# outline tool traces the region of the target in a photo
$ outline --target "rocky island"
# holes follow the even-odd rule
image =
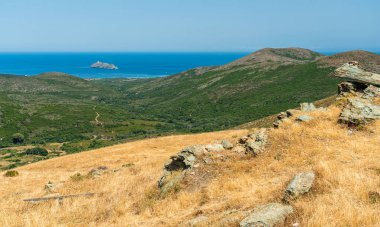
[[[97,61],[97,62],[92,64],[91,67],[92,68],[108,69],[112,70],[116,70],[119,68],[115,65],[110,63],[108,63]]]

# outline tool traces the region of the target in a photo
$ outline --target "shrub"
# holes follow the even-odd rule
[[[25,153],[25,154],[30,155],[35,155],[46,156],[48,155],[48,151],[46,149],[39,147],[34,147],[36,148],[31,148],[26,150]]]
[[[12,135],[12,142],[15,144],[22,144],[24,142],[25,138],[23,134],[19,133],[16,133]]]
[[[6,177],[15,177],[19,175],[19,172],[14,170],[10,170],[12,171],[8,171],[3,175]]]

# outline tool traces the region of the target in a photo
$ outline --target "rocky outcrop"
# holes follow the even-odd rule
[[[283,200],[284,202],[288,202],[291,200],[293,200],[306,193],[310,190],[314,182],[315,178],[315,173],[312,171],[307,171],[309,172],[304,172],[296,174],[290,182],[287,187],[285,191]]]
[[[363,70],[358,67],[358,62],[353,61],[351,62],[345,63],[345,64],[335,70],[335,72],[334,76],[346,79],[346,80],[360,83],[365,84],[369,84],[373,85],[380,86],[380,74],[373,73],[371,72],[367,72]]]
[[[356,125],[365,124],[377,119],[380,119],[380,106],[378,105],[373,104],[370,100],[365,99],[356,97],[352,98],[348,98],[348,102],[342,111],[339,118],[339,122],[351,125]]]
[[[98,61],[96,62],[91,65],[91,68],[96,68],[105,69],[116,70],[119,68],[115,65],[110,63],[107,63]]]
[[[278,203],[271,203],[255,208],[254,210],[250,215],[240,222],[240,226],[243,227],[250,227],[254,226],[261,227],[261,226],[266,227],[270,227],[275,225],[279,225],[283,224],[284,221],[287,216],[293,213],[293,209],[291,206]]]
[[[252,133],[239,139],[239,144],[233,149],[236,151],[240,151],[244,150],[246,154],[252,154],[256,156],[257,155],[263,152],[268,139],[267,131],[266,129],[262,129],[257,132],[253,133]]]

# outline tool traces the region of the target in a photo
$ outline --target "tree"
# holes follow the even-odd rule
[[[12,135],[12,142],[15,144],[22,144],[24,142],[25,138],[23,134],[19,133],[16,133]]]

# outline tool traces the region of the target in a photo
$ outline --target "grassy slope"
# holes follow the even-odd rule
[[[316,111],[309,114],[317,119],[309,123],[301,124],[285,122],[280,129],[271,131],[269,137],[270,141],[265,153],[255,158],[230,152],[219,153],[210,157],[213,161],[208,169],[213,177],[200,186],[193,185],[193,189],[187,189],[190,185],[184,184],[178,192],[163,199],[155,199],[155,191],[156,183],[162,173],[162,167],[165,161],[183,147],[194,144],[210,143],[223,138],[235,140],[249,131],[241,130],[167,137],[138,141],[129,143],[49,160],[18,168],[21,176],[13,178],[0,177],[0,226],[12,226],[37,225],[42,226],[56,225],[97,226],[176,226],[199,215],[210,217],[205,226],[222,226],[223,221],[230,220],[228,226],[236,226],[255,206],[275,201],[280,201],[285,187],[295,173],[311,169],[317,172],[316,181],[311,192],[292,203],[296,213],[287,220],[287,227],[296,222],[303,226],[376,226],[380,221],[380,204],[372,201],[368,197],[369,191],[378,191],[380,182],[380,143],[380,121],[376,122],[366,130],[348,133],[346,128],[336,124],[340,109],[332,106],[326,111]],[[95,197],[64,200],[62,205],[55,201],[32,205],[25,203],[22,199],[47,195],[42,187],[49,181],[64,183],[57,191],[61,195],[91,192],[96,193]],[[74,181],[69,178],[76,173],[86,174],[93,168],[100,166],[107,166],[112,169],[118,169],[125,163],[135,163],[133,167],[126,168],[95,178]],[[220,159],[219,154],[227,156],[227,162]]]

